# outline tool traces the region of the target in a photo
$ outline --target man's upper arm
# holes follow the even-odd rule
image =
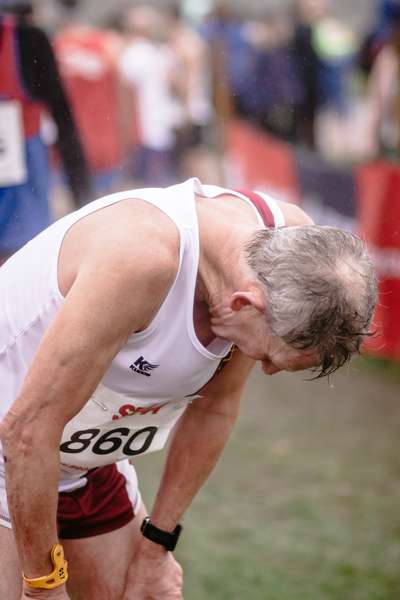
[[[56,317],[49,327],[40,344],[26,377],[20,393],[10,412],[10,417],[15,416],[27,426],[40,420],[53,423],[54,436],[59,435],[65,425],[82,407],[93,392],[114,357],[125,343],[130,334],[146,327],[152,319],[163,301],[174,278],[176,270],[175,258],[162,243],[149,239],[146,245],[139,235],[137,240],[132,243],[127,253],[121,248],[109,252],[106,247],[97,257],[89,256],[82,264],[75,279]],[[155,246],[161,247],[161,252],[153,253],[148,249]]]

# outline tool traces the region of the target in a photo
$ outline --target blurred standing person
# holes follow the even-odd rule
[[[367,133],[365,141],[367,154],[374,156],[379,153],[400,157],[400,2],[396,0],[385,0],[383,7],[387,25],[386,36],[387,40],[374,62],[372,68],[368,83],[366,104],[367,114],[365,129]]]
[[[315,24],[313,34],[313,43],[318,59],[318,102],[317,143],[318,149],[327,157],[343,160],[344,157],[350,156],[352,151],[347,142],[349,134],[353,127],[354,109],[350,101],[349,86],[350,77],[356,64],[356,44],[354,32],[346,24],[335,18],[329,12]]]
[[[178,94],[183,106],[182,125],[176,130],[176,150],[178,167],[183,177],[196,175],[200,178],[207,178],[208,173],[199,174],[199,169],[206,168],[205,161],[204,145],[209,139],[210,128],[213,117],[213,109],[211,99],[211,87],[210,56],[208,46],[196,30],[183,20],[181,7],[177,4],[170,7],[166,15],[170,46],[175,55],[179,65]]]
[[[257,20],[250,21],[247,26],[247,34],[254,48],[255,56],[255,66],[250,88],[252,93],[248,97],[247,112],[250,119],[267,131],[281,138],[292,141],[295,136],[295,109],[301,98],[301,90],[298,79],[292,52],[290,50],[291,31],[285,14],[280,11],[267,14]]]
[[[1,0],[0,5],[0,225],[0,263],[49,225],[51,220],[50,199],[50,171],[47,149],[41,136],[41,115],[45,109],[50,113],[58,128],[58,144],[69,184],[77,207],[89,201],[89,186],[87,168],[69,105],[62,86],[50,42],[42,30],[28,23],[26,17],[32,15],[32,3],[15,0]]]
[[[126,128],[122,123],[122,104],[126,97],[122,90],[122,82],[118,68],[118,58],[121,48],[114,33],[82,23],[80,16],[80,0],[58,0],[61,8],[61,25],[54,39],[54,45],[62,76],[67,89],[91,169],[93,186],[97,194],[102,195],[115,190],[120,182],[123,159]]]
[[[218,117],[223,121],[234,113],[241,115],[246,114],[246,99],[252,94],[250,90],[253,74],[255,57],[253,48],[246,34],[246,27],[241,16],[224,0],[217,2],[213,11],[208,14],[199,30],[210,47],[213,72],[213,84],[214,100]]]
[[[390,8],[388,12],[389,3],[385,0],[376,0],[376,16],[371,27],[366,32],[362,39],[358,54],[357,64],[363,74],[368,77],[371,73],[374,62],[384,45],[387,41],[390,34],[391,27]]]
[[[315,149],[315,122],[318,105],[318,58],[313,43],[313,26],[322,16],[325,12],[325,0],[297,0],[294,6],[294,26],[293,53],[300,84],[302,97],[295,112],[296,130],[297,141],[310,149]]]
[[[139,130],[137,120],[137,98],[133,88],[126,80],[122,74],[120,68],[120,60],[126,46],[126,36],[124,18],[124,10],[118,8],[115,12],[108,14],[103,24],[104,27],[110,37],[110,41],[113,48],[115,59],[115,66],[119,83],[119,116],[122,144],[123,166],[123,179],[124,187],[131,179],[131,174],[130,170],[132,149],[137,146],[139,139]]]
[[[139,143],[135,150],[133,174],[134,179],[141,185],[162,186],[172,182],[176,175],[174,156],[175,140],[175,131],[182,123],[182,107],[179,100],[177,73],[177,60],[168,44],[165,29],[165,20],[160,12],[153,8],[142,5],[129,10],[126,18],[128,42],[120,60],[120,68],[124,78],[131,86],[136,97]]]
[[[298,22],[295,32],[294,43],[294,52],[303,86],[303,101],[300,105],[298,117],[299,139],[311,148],[317,147],[325,153],[336,156],[343,151],[343,140],[346,136],[348,106],[347,76],[354,62],[356,46],[354,33],[342,22],[332,16],[330,0],[299,0],[296,5]],[[316,129],[316,117],[319,117]]]
[[[212,94],[212,99],[215,112],[214,141],[217,153],[222,157],[226,154],[227,133],[226,128],[232,118],[236,116],[241,117],[246,116],[246,101],[252,94],[251,83],[254,71],[254,51],[245,34],[245,27],[242,19],[235,9],[225,0],[218,0],[213,9],[206,14],[199,31],[208,45],[211,59],[210,63]],[[223,162],[218,165],[214,179],[218,179],[223,182],[226,175]]]

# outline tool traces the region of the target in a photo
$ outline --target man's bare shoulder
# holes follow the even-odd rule
[[[113,277],[128,282],[144,278],[149,281],[157,281],[161,286],[166,285],[174,278],[179,264],[179,232],[175,224],[159,209],[144,201],[132,199],[120,202],[90,214],[73,225],[65,237],[61,250],[59,264],[59,279],[61,291],[67,292],[77,276],[84,269],[100,272],[106,269]]]
[[[309,217],[305,211],[295,204],[282,201],[278,201],[279,206],[284,216],[285,220],[285,224],[288,226],[301,226],[312,225],[314,224],[313,220]]]

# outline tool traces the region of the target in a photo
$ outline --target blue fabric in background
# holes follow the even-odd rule
[[[38,134],[25,142],[28,179],[25,184],[0,188],[0,253],[10,253],[18,249],[49,225],[51,221],[51,216],[49,204],[49,171],[48,150]]]
[[[252,76],[252,70],[254,66],[255,56],[255,52],[246,37],[243,24],[238,20],[234,20],[226,22],[218,20],[212,20],[205,23],[200,27],[199,32],[210,45],[217,44],[223,55],[223,60],[225,63],[229,84],[233,94],[244,95],[249,94],[249,80]]]

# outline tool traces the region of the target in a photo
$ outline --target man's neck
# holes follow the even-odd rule
[[[199,307],[199,312],[204,318],[205,312],[201,307],[203,303],[208,307],[207,314],[210,321],[212,316],[218,317],[224,315],[229,308],[230,300],[233,293],[238,290],[245,289],[249,281],[255,277],[250,268],[246,263],[244,249],[247,242],[253,232],[260,227],[254,212],[245,202],[234,202],[223,202],[222,198],[199,198],[197,205],[198,219],[199,223],[200,255],[196,289],[194,310]]]

